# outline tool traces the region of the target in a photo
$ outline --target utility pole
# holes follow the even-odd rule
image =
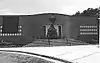
[[[99,35],[100,37],[100,23],[99,25],[100,21],[100,8],[99,6],[98,18],[97,17],[98,21],[98,36],[99,34],[98,38],[99,44],[98,45],[98,49],[100,46],[100,40],[99,42],[100,38]]]

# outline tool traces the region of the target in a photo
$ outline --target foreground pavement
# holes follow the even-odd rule
[[[45,55],[54,57],[69,61],[73,62],[82,63],[100,63],[100,59],[99,61],[100,55],[100,48],[97,47],[97,45],[82,45],[78,46],[63,46],[49,47],[26,47],[12,48],[0,48],[0,50],[8,50],[21,51],[35,53]]]

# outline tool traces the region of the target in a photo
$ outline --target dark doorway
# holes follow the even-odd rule
[[[47,37],[51,39],[55,39],[58,38],[57,32],[57,28],[56,30],[53,24],[51,24],[49,28],[47,33]]]
[[[60,39],[62,36],[62,26],[60,25],[56,25],[56,27],[52,26],[50,28],[50,25],[45,25],[43,26],[44,30],[44,37],[46,37],[46,39],[49,35],[49,38],[54,39]]]

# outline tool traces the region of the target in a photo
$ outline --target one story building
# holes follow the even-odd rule
[[[99,26],[98,22],[97,17],[93,17],[79,16],[71,16],[62,14],[54,13],[45,13],[43,14],[27,15],[6,15],[0,16],[0,39],[7,40],[9,41],[10,40],[15,42],[16,43],[20,44],[29,43],[33,41],[35,37],[36,38],[44,38],[46,39],[48,35],[48,30],[50,27],[52,23],[50,20],[51,16],[55,17],[55,22],[54,27],[56,31],[58,39],[65,38],[71,38],[79,40],[89,42],[93,42],[91,43],[97,44],[99,39],[98,34],[99,36],[98,32]]]

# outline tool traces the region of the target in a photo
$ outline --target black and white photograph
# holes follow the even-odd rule
[[[100,63],[100,59],[99,61],[100,55],[100,40],[99,42],[100,36],[99,38],[100,34],[100,1],[98,0],[64,0],[0,0],[0,63]]]

